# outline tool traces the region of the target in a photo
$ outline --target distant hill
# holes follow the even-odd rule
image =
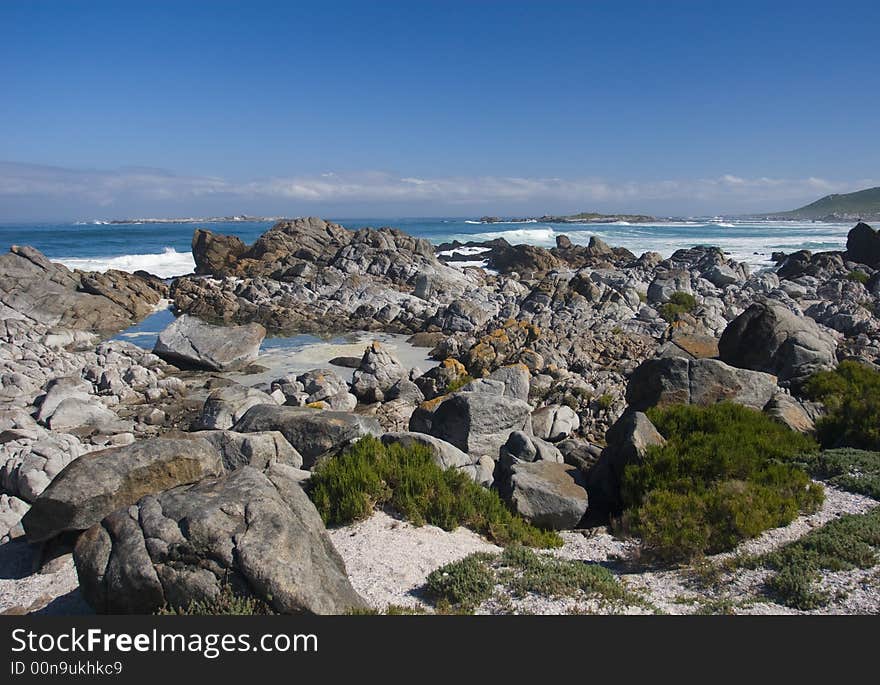
[[[848,221],[857,220],[876,221],[880,220],[880,186],[851,193],[828,195],[803,207],[790,211],[765,215],[768,218],[813,220],[824,221]]]

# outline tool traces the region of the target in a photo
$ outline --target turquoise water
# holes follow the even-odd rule
[[[566,234],[576,243],[587,243],[594,234],[612,245],[625,247],[637,254],[650,250],[667,256],[676,249],[701,244],[718,245],[736,259],[757,266],[769,266],[772,252],[779,251],[843,249],[851,224],[832,224],[805,222],[744,221],[725,219],[699,219],[641,224],[616,223],[596,224],[503,223],[485,224],[465,218],[344,218],[335,220],[351,229],[391,225],[437,244],[453,240],[484,240],[502,237],[514,244],[525,243],[549,247],[555,244],[556,235]],[[131,271],[142,269],[163,277],[185,274],[193,269],[190,247],[193,230],[200,225],[216,232],[234,234],[251,244],[272,222],[215,222],[210,223],[148,224],[32,224],[0,225],[0,249],[12,244],[31,244],[52,259],[74,268],[89,270],[121,269]]]

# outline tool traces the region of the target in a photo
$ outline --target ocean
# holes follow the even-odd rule
[[[736,260],[748,262],[753,268],[771,266],[771,253],[778,251],[791,252],[801,249],[816,251],[843,249],[852,223],[838,224],[808,222],[739,220],[713,218],[638,224],[623,222],[599,224],[565,224],[530,222],[514,222],[483,224],[472,218],[356,218],[333,220],[351,229],[367,227],[393,226],[437,244],[454,240],[486,240],[503,237],[513,244],[522,243],[553,247],[557,235],[566,234],[574,243],[586,244],[593,235],[613,246],[625,247],[637,254],[653,250],[667,256],[677,249],[699,244],[719,246]],[[30,245],[71,268],[102,271],[112,268],[129,271],[141,269],[165,278],[189,273],[195,268],[189,248],[195,227],[205,227],[215,232],[233,234],[250,244],[274,222],[229,222],[109,224],[78,222],[71,223],[0,224],[0,246]]]

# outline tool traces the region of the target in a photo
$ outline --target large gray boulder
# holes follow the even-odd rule
[[[432,436],[415,432],[404,431],[383,434],[380,439],[385,445],[400,444],[404,446],[419,445],[427,448],[430,452],[435,463],[443,469],[453,468],[465,473],[477,483],[488,486],[493,482],[494,461],[487,456],[473,457],[447,442]]]
[[[195,423],[195,427],[201,430],[225,430],[231,428],[251,407],[261,404],[277,405],[277,403],[271,396],[260,390],[238,384],[232,384],[212,391],[205,402],[199,417]]]
[[[683,292],[688,294],[692,294],[691,279],[691,275],[689,271],[684,269],[674,269],[658,274],[650,284],[647,290],[647,301],[653,304],[665,303],[677,292]]]
[[[504,385],[504,396],[526,402],[528,401],[531,376],[528,368],[523,364],[514,364],[512,365],[499,368],[489,374],[488,379],[495,381],[501,381]]]
[[[206,480],[195,485],[178,487],[141,499],[136,506],[115,510],[80,536],[73,554],[84,598],[98,613],[150,614],[164,606],[180,607],[217,596],[227,584],[236,592],[258,598],[280,613],[340,614],[366,605],[350,585],[343,561],[329,539],[317,510],[302,490],[292,468],[276,464],[263,471],[247,466],[221,478]]]
[[[257,405],[248,410],[232,429],[236,432],[247,433],[266,431],[279,431],[303,457],[303,468],[310,469],[321,457],[333,455],[366,435],[380,436],[382,431],[376,418],[349,413],[303,407]]]
[[[153,350],[154,354],[181,368],[194,368],[215,371],[233,370],[247,366],[257,358],[260,345],[266,334],[266,330],[261,324],[253,323],[240,326],[216,326],[206,323],[195,317],[184,314],[163,330],[160,334]]]
[[[772,418],[787,426],[792,430],[804,433],[811,433],[815,431],[815,424],[814,419],[803,404],[790,395],[779,391],[767,404],[764,409],[765,413]]]
[[[248,433],[238,433],[227,430],[204,430],[187,434],[194,438],[206,440],[215,448],[222,458],[225,469],[231,471],[246,466],[252,466],[259,469],[263,469],[270,465],[277,463],[299,468],[303,465],[303,458],[279,431],[271,431]]]
[[[577,414],[569,407],[565,405],[550,405],[536,410],[532,415],[532,422],[534,434],[538,437],[553,442],[559,441],[567,437],[580,427],[580,420]]]
[[[410,420],[410,431],[425,433],[445,440],[471,455],[485,455],[497,460],[501,447],[507,440],[512,431],[521,430],[531,434],[531,406],[520,400],[483,392],[460,392],[425,402],[414,411]]]
[[[66,432],[112,434],[128,432],[132,430],[132,423],[118,418],[116,414],[102,404],[97,398],[83,399],[76,397],[68,397],[60,402],[55,408],[47,422],[48,426],[54,431]]]
[[[816,371],[833,368],[836,364],[836,342],[833,336],[823,329],[811,318],[796,315],[781,304],[769,301],[755,303],[727,325],[719,342],[719,355],[721,360],[733,366],[772,373],[782,382],[798,386]]]
[[[630,465],[642,464],[649,448],[664,445],[666,441],[644,413],[636,411],[626,411],[606,433],[606,446],[595,465],[589,473],[588,488],[591,508],[602,511],[619,511],[622,507],[620,490],[625,468]]]
[[[512,464],[520,462],[549,461],[562,464],[564,460],[562,453],[552,444],[540,438],[527,434],[522,431],[513,431],[500,450],[499,462],[504,469]]]
[[[867,224],[860,221],[848,234],[846,248],[846,260],[868,265],[875,268],[880,267],[880,234]]]
[[[288,398],[287,388],[283,385],[279,386],[287,399],[286,404],[292,406],[299,406],[320,403],[326,408],[341,411],[352,411],[357,405],[357,398],[349,392],[349,387],[347,382],[333,370],[328,368],[320,368],[307,371],[295,378],[297,385],[302,386],[302,402],[297,402],[296,395],[292,398]]]
[[[92,384],[78,376],[54,378],[48,385],[46,393],[42,400],[37,416],[38,421],[46,423],[63,400],[73,398],[89,402],[94,396]]]
[[[64,468],[34,502],[22,522],[29,540],[35,542],[46,540],[66,531],[77,531],[89,528],[115,509],[132,505],[143,496],[225,473],[219,454],[207,442],[188,439],[154,438],[124,446],[86,454],[73,461]]]
[[[507,474],[507,478],[500,488],[503,496],[508,500],[515,511],[535,525],[544,528],[563,530],[575,528],[586,513],[588,505],[588,496],[583,475],[579,469],[570,465],[540,460],[533,462],[521,462],[512,464]]]
[[[637,411],[644,411],[651,407],[680,403],[702,405],[709,405],[724,401],[728,401],[761,410],[778,389],[775,376],[762,372],[732,367],[720,361],[711,359],[688,359],[681,357],[667,357],[646,360],[635,369],[627,382],[626,399],[630,408]]]
[[[361,401],[367,403],[383,402],[392,387],[400,381],[408,378],[409,372],[400,362],[383,347],[375,341],[365,350],[358,367],[353,373],[352,386],[352,393]]]

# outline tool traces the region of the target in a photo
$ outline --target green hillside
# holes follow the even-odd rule
[[[772,215],[772,217],[815,220],[833,220],[837,219],[848,220],[858,219],[873,220],[880,220],[880,186],[851,193],[841,194],[831,194],[801,208]]]

